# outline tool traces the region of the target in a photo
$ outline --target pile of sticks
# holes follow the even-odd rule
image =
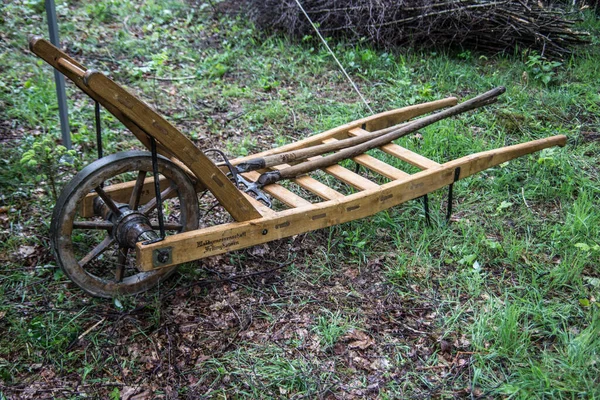
[[[492,53],[512,52],[516,49],[536,49],[542,56],[560,58],[572,52],[574,46],[586,42],[586,34],[575,30],[576,14],[567,10],[567,5],[556,0],[550,5],[537,0],[351,0],[300,0],[301,4],[324,35],[367,40],[378,47],[393,48],[400,46],[435,47],[446,47],[455,46]],[[278,31],[300,38],[314,34],[311,27],[295,0],[245,0],[250,14],[257,25],[267,30]]]

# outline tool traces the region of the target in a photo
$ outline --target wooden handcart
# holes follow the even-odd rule
[[[370,116],[284,146],[250,156],[216,164],[177,129],[144,103],[100,72],[86,68],[42,38],[32,37],[29,42],[31,50],[71,80],[91,98],[121,121],[150,151],[127,151],[103,157],[85,167],[65,187],[54,209],[51,227],[51,242],[57,261],[67,276],[84,290],[94,296],[111,297],[142,292],[169,276],[179,264],[363,218],[441,188],[478,172],[524,155],[552,146],[565,146],[566,136],[556,136],[470,155],[441,164],[415,153],[391,141],[441,119],[494,102],[504,89],[498,88],[460,104],[455,97],[402,108]],[[199,229],[198,193],[208,190],[235,221]],[[365,152],[374,148],[418,168],[420,172],[409,174]],[[350,159],[388,182],[380,184],[340,165],[345,159]],[[354,188],[348,195],[319,179],[323,175]],[[302,196],[279,183],[285,179],[304,189]],[[269,197],[275,198],[287,208],[280,211],[271,210]],[[420,118],[416,118],[440,109],[445,110]]]

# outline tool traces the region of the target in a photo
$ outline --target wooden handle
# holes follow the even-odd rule
[[[353,147],[345,148],[337,152],[319,159],[301,163],[285,169],[278,171],[278,179],[285,179],[303,174],[335,164],[343,160],[354,157],[374,148],[382,146],[410,133],[414,132],[443,119],[492,103],[496,101],[496,97],[505,92],[505,87],[498,87],[453,107],[432,115],[420,119],[407,124],[401,128],[380,136],[373,137],[372,133],[363,135],[322,146],[336,145],[337,146],[344,143],[352,143]],[[271,174],[264,179],[270,182],[274,178],[274,174],[268,173],[264,174]],[[361,144],[354,145],[355,140],[360,138]]]
[[[84,77],[86,71],[81,68],[78,66],[72,63],[68,60],[64,58],[60,58],[57,62],[57,65],[68,71],[76,76],[80,78]]]

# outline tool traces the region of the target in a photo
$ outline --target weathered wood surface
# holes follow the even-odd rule
[[[30,42],[30,48],[39,56],[48,62],[69,78],[88,95],[101,104],[118,118],[147,146],[149,140],[144,136],[147,134],[155,138],[161,146],[161,149],[166,149],[168,154],[174,155],[189,169],[200,182],[209,189],[236,221],[244,221],[257,218],[261,215],[217,166],[183,134],[145,103],[98,71],[88,70],[45,40],[33,38]]]
[[[402,179],[393,181],[374,189],[360,192],[341,198],[278,212],[270,216],[250,221],[226,224],[167,237],[163,242],[147,245],[138,243],[136,248],[138,268],[148,270],[152,268],[152,255],[155,250],[170,248],[172,252],[172,265],[206,257],[267,242],[369,216],[381,211],[436,190],[453,182],[456,168],[460,167],[459,180],[515,158],[553,146],[565,146],[567,137],[560,135],[534,141],[469,155],[443,164],[438,167],[427,169]]]

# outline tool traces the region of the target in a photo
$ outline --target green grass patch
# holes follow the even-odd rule
[[[54,196],[81,167],[96,159],[93,103],[71,84],[66,85],[75,162],[63,161],[52,70],[27,51],[26,33],[46,33],[43,1],[16,1],[0,5],[0,266],[0,399],[23,396],[116,398],[148,391],[158,396],[201,398],[419,398],[424,397],[599,398],[600,226],[600,95],[594,82],[600,82],[599,21],[586,13],[581,27],[590,30],[591,45],[556,63],[526,51],[509,56],[492,56],[469,52],[423,52],[407,48],[388,53],[342,40],[329,42],[376,112],[452,96],[465,99],[501,84],[508,88],[496,105],[437,123],[397,143],[441,163],[470,154],[562,133],[568,136],[567,147],[549,149],[506,163],[454,184],[453,222],[446,224],[447,191],[441,189],[429,195],[432,226],[427,226],[421,200],[414,200],[369,218],[185,265],[176,276],[145,295],[106,301],[88,298],[63,275],[50,253],[49,224]],[[62,46],[83,64],[106,72],[165,115],[201,148],[219,147],[232,156],[246,155],[291,142],[367,115],[367,111],[325,50],[310,38],[297,43],[257,31],[242,15],[216,13],[212,2],[87,0],[78,2],[57,1]],[[142,148],[114,117],[102,111],[105,153]],[[375,150],[371,154],[412,174],[418,169]],[[315,177],[345,194],[356,191],[322,173]],[[205,217],[204,223],[228,218],[217,212]]]

